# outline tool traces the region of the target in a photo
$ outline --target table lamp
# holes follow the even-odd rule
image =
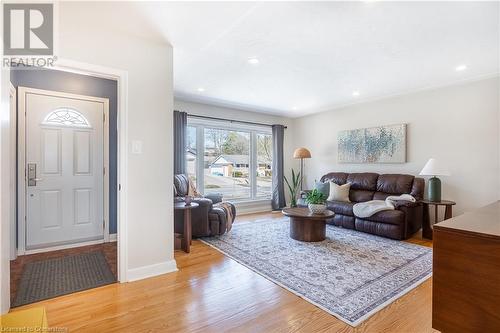
[[[301,147],[302,148],[298,148],[294,151],[293,158],[296,159],[300,159],[301,161],[300,174],[300,186],[301,192],[303,189],[303,168],[304,162],[302,161],[306,158],[311,158],[311,154],[309,150],[305,148]]]
[[[435,176],[450,176],[450,172],[441,164],[435,158],[430,158],[420,173],[420,175],[425,176],[431,176],[428,182],[428,200],[430,201],[437,202],[441,201],[441,183],[440,179]]]

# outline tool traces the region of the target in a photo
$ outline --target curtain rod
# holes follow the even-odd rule
[[[188,112],[188,117],[198,118],[214,120],[225,121],[232,123],[239,123],[252,125],[265,126],[272,127],[272,125],[268,124],[259,123],[246,121],[234,120],[222,118],[206,116],[197,115],[189,114]],[[287,129],[287,126],[284,126],[285,129]]]

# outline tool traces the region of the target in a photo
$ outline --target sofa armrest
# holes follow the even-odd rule
[[[393,202],[395,207],[395,209],[400,209],[404,207],[407,208],[418,207],[422,205],[422,203],[418,201],[417,202],[413,202],[401,200],[399,200]]]
[[[199,210],[203,211],[203,214],[207,214],[205,215],[208,216],[208,212],[212,209],[213,204],[212,200],[205,198],[193,198],[192,202],[198,203],[199,205]]]
[[[206,195],[205,194],[204,198],[209,199],[211,200],[213,204],[217,203],[222,202],[223,198],[223,194],[219,193],[210,193]]]
[[[423,219],[423,205],[420,201],[414,202],[410,202],[404,201],[406,202],[396,202],[395,208],[401,211],[405,214],[405,221],[406,221],[402,235],[402,239],[406,239],[410,237],[422,227]]]
[[[221,235],[225,233],[226,232],[227,224],[227,217],[226,213],[224,209],[219,207],[214,207],[209,213],[209,220],[211,232],[211,235]]]

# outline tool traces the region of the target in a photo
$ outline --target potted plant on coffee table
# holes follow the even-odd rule
[[[308,204],[308,207],[311,212],[311,213],[316,214],[325,214],[324,213],[326,209],[326,197],[323,193],[316,189],[314,189],[306,194],[306,199],[305,199]]]

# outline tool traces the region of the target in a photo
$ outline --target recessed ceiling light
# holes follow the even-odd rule
[[[259,59],[258,59],[254,57],[249,57],[251,58],[247,58],[249,59],[247,60],[249,64],[256,65],[258,65],[260,63]]]
[[[297,106],[293,106],[292,109],[292,110],[296,111],[294,110],[298,110],[298,107]]]
[[[462,71],[467,69],[467,66],[464,64],[458,66],[454,69],[457,71]]]
[[[197,91],[200,92],[204,92],[205,90],[205,88],[201,87],[197,88]]]
[[[356,97],[360,95],[359,91],[353,91],[352,94],[352,96]]]

